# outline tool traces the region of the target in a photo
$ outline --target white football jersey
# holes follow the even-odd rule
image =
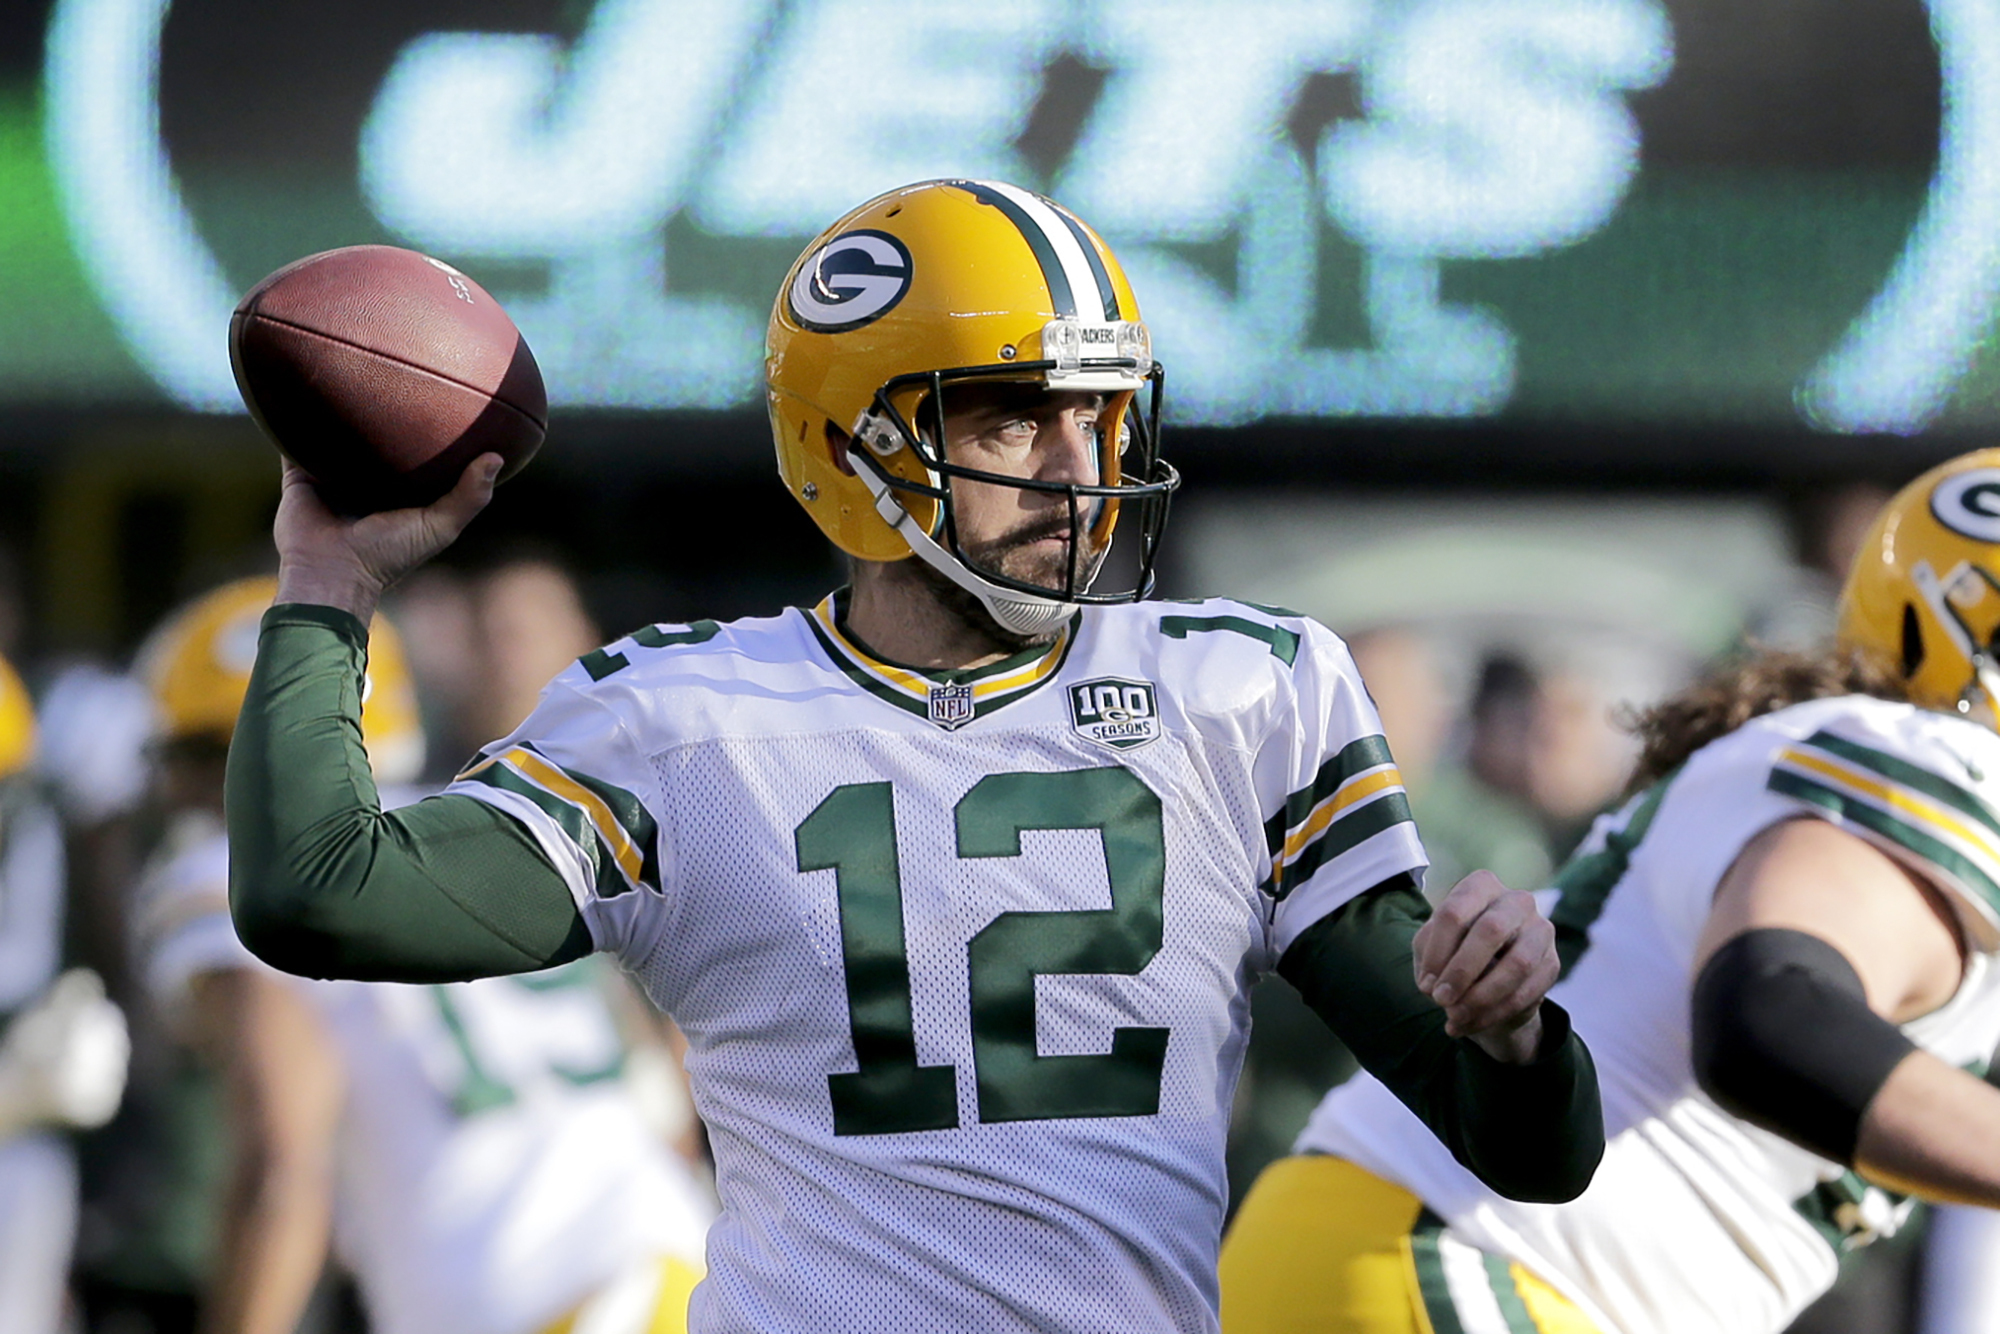
[[[664,1148],[620,1076],[627,1050],[602,987],[617,981],[587,960],[543,973],[446,985],[321,982],[271,973],[296,986],[325,1021],[342,1060],[347,1086],[337,1148],[336,1250],[363,1290],[372,1328],[384,1334],[533,1334],[638,1265],[669,1254],[697,1264],[713,1205],[682,1164]],[[138,925],[149,987],[171,1016],[185,1003],[192,978],[215,969],[264,968],[239,942],[227,909],[227,839],[211,817],[185,817],[141,884]]]
[[[2000,940],[2000,736],[1969,721],[1860,695],[1804,703],[1758,718],[1695,753],[1680,771],[1602,819],[1559,877],[1554,921],[1587,932],[1587,947],[1550,995],[1567,1008],[1596,1059],[1609,1147],[1591,1186],[1576,1202],[1559,1206],[1515,1203],[1484,1189],[1379,1083],[1364,1075],[1328,1094],[1296,1148],[1339,1155],[1413,1191],[1449,1224],[1445,1243],[1509,1257],[1544,1277],[1618,1334],[1771,1334],[1833,1283],[1840,1255],[1895,1228],[1908,1206],[1842,1167],[1724,1113],[1699,1090],[1690,1063],[1689,1011],[1694,951],[1719,881],[1747,842],[1773,823],[1803,816],[1825,819],[1873,843],[1948,893],[1975,947],[1949,1004],[1903,1028],[1913,1041],[1951,1064],[1983,1070],[2000,1039],[2000,975],[1991,952]],[[1477,1285],[1484,1270],[1476,1263],[1458,1266]]]
[[[55,812],[18,778],[0,796],[0,1029],[6,1016],[35,1000],[55,980],[60,964],[64,913],[66,866],[62,829]]]
[[[615,953],[687,1032],[696,1105],[711,1133],[723,1202],[691,1328],[771,1333],[1215,1329],[1216,1255],[1226,1200],[1222,1147],[1247,1032],[1248,987],[1303,929],[1361,892],[1424,861],[1375,711],[1341,642],[1311,621],[1233,602],[1149,603],[1085,610],[1053,644],[971,672],[923,673],[878,660],[844,633],[832,600],[769,619],[650,628],[589,656],[551,683],[536,714],[452,785],[524,820],[568,880],[599,948]]]
[[[77,1213],[75,1155],[63,1135],[44,1130],[0,1137],[0,1330],[46,1331],[60,1326]],[[62,829],[55,811],[44,803],[25,779],[15,778],[0,787],[0,1034],[5,1034],[11,1017],[45,994],[60,970],[65,898],[66,864]]]

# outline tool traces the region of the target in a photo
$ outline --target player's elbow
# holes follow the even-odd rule
[[[1568,1203],[1580,1197],[1590,1185],[1604,1151],[1601,1143],[1583,1169],[1558,1179],[1551,1183],[1512,1197],[1523,1202],[1554,1205]]]
[[[1889,1074],[1913,1048],[1907,1036],[1869,1008],[1860,979],[1849,962],[1827,942],[1804,932],[1765,928],[1748,931],[1728,941],[1708,960],[1694,986],[1690,1009],[1691,1061],[1698,1084],[1724,1111],[1779,1134],[1833,1161],[1852,1165],[1863,1114]]]
[[[1507,1199],[1531,1204],[1563,1204],[1577,1199],[1589,1186],[1606,1149],[1600,1114],[1593,1125],[1587,1117],[1569,1116],[1546,1125],[1525,1126],[1504,1152],[1490,1152],[1466,1164],[1485,1186]]]
[[[312,923],[308,914],[287,897],[267,893],[243,894],[232,893],[231,911],[237,933],[246,948],[259,959],[274,968],[297,975],[321,978],[333,975],[329,963],[337,954],[337,940],[321,927]]]
[[[1557,1205],[1569,1203],[1582,1195],[1592,1180],[1597,1162],[1592,1158],[1581,1171],[1571,1171],[1558,1175],[1526,1175],[1515,1177],[1484,1172],[1476,1174],[1487,1187],[1507,1199],[1520,1203]],[[1601,1158],[1601,1146],[1597,1152],[1597,1158]]]
[[[347,858],[316,859],[285,857],[254,840],[232,841],[230,875],[230,910],[238,937],[257,958],[279,970],[301,976],[325,978],[343,975],[340,960],[345,956],[356,928],[353,909],[361,897],[362,881],[347,864]]]

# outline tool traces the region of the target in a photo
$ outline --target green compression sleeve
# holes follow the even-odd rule
[[[352,614],[322,605],[280,604],[264,616],[257,659],[229,754],[226,793],[232,912],[239,935],[253,952],[277,968],[308,976],[435,983],[535,970],[581,957],[592,949],[589,933],[561,877],[520,822],[486,804],[464,796],[442,796],[383,813],[361,740],[360,718],[367,631]]]
[[[1444,1012],[1416,987],[1411,943],[1429,908],[1412,879],[1400,876],[1370,890],[1307,929],[1286,953],[1278,969],[1353,1052],[1357,1059],[1418,1116],[1463,1165],[1500,1194],[1519,1200],[1558,1203],[1577,1197],[1588,1184],[1606,1146],[1598,1086],[1591,1056],[1559,1005],[1543,1002],[1544,1039],[1536,1060],[1524,1067],[1497,1061],[1472,1041],[1446,1035]]]

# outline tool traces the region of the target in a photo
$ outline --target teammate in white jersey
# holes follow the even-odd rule
[[[1557,880],[1554,910],[1566,974],[1555,990],[1597,1056],[1610,1146],[1582,1198],[1554,1207],[1499,1198],[1445,1157],[1376,1081],[1363,1076],[1329,1094],[1298,1141],[1299,1156],[1274,1165],[1245,1202],[1224,1255],[1224,1326],[1234,1334],[1307,1328],[1356,1331],[1594,1329],[1610,1334],[1774,1334],[1834,1281],[1840,1256],[1895,1228],[1908,1209],[1902,1193],[2000,1207],[2000,1092],[1978,1078],[2000,1041],[2000,679],[1993,660],[2000,623],[2000,451],[1981,451],[1927,473],[1892,500],[1862,547],[1843,594],[1838,646],[1816,657],[1772,653],[1727,670],[1648,714],[1636,794],[1600,822]],[[1376,1228],[1367,1236],[1345,1223],[1359,1194],[1377,1201]],[[1277,1284],[1310,1260],[1315,1284]]]
[[[377,1334],[533,1334],[546,1329],[613,1334],[667,1334],[682,1329],[712,1204],[643,1112],[627,1065],[647,1021],[635,995],[592,959],[529,976],[430,986],[305,981],[272,971],[243,948],[227,913],[228,849],[221,819],[221,763],[249,675],[259,621],[277,588],[271,579],[230,583],[189,605],[152,639],[140,667],[160,707],[159,755],[172,823],[135,896],[139,952],[148,988],[175,1031],[214,1060],[229,1095],[234,1165],[202,1327],[216,1334],[282,1334],[296,1326],[331,1246],[355,1278]],[[392,633],[378,624],[362,728],[382,778],[411,777],[423,759],[413,689]],[[613,1008],[622,991],[634,1014]]]
[[[36,723],[28,692],[10,664],[0,658],[0,1329],[15,1334],[53,1334],[62,1324],[77,1214],[77,1166],[62,1128],[102,1126],[116,1112],[124,1088],[129,1044],[123,1016],[94,973],[79,968],[60,975],[66,867],[60,820],[36,788],[30,765],[36,750]]]
[[[1602,1141],[1586,1052],[1540,995],[1554,975],[1553,934],[1526,896],[1474,877],[1426,924],[1418,882],[1425,860],[1373,707],[1341,642],[1303,617],[1233,602],[1142,602],[1175,473],[1156,454],[1160,377],[1130,286],[1101,238],[1052,202],[1009,185],[961,181],[918,184],[863,204],[810,245],[782,286],[769,328],[768,395],[781,472],[796,498],[853,560],[851,588],[770,619],[648,628],[587,656],[551,683],[537,712],[432,801],[382,816],[353,764],[351,719],[366,615],[385,582],[441,546],[485,503],[492,458],[432,509],[341,522],[294,470],[277,524],[285,602],[268,617],[230,774],[235,917],[254,950],[294,971],[409,978],[520,970],[598,949],[616,954],[688,1033],[695,1100],[712,1134],[723,1206],[689,1318],[697,1331],[1212,1330],[1224,1189],[1222,1147],[1255,978],[1279,970],[1487,1181],[1518,1195],[1566,1199],[1583,1187]],[[1116,525],[1137,571],[1121,588],[1096,581]]]

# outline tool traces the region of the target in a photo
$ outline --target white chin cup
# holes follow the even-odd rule
[[[1078,605],[1053,597],[1042,597],[999,586],[976,574],[939,545],[905,509],[877,465],[866,451],[850,445],[849,461],[871,492],[879,516],[906,539],[914,554],[959,587],[976,597],[1004,631],[1029,638],[1051,633],[1074,614]]]
[[[1057,600],[1034,598],[1010,591],[996,590],[991,594],[974,589],[998,624],[1011,633],[1027,637],[1036,637],[1053,633],[1075,613],[1078,605]]]

